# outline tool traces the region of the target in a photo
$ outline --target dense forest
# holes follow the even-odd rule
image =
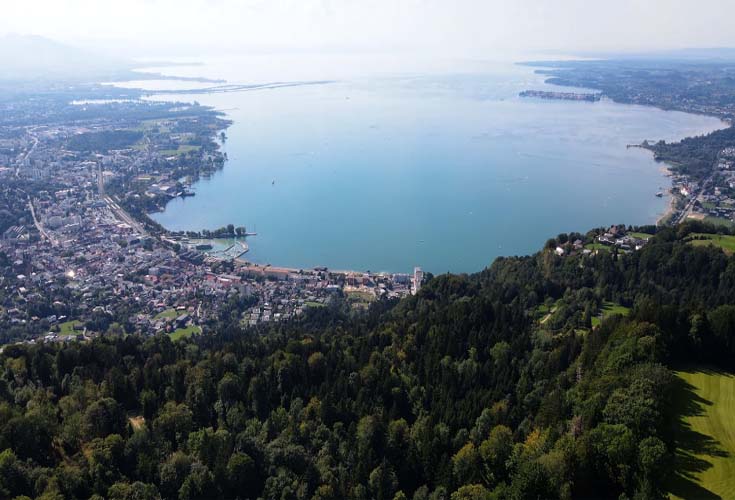
[[[661,161],[671,165],[674,170],[679,173],[692,176],[696,179],[701,179],[712,173],[712,167],[716,162],[721,151],[735,145],[735,128],[733,126],[704,135],[686,138],[678,142],[668,143],[661,141],[646,147],[653,151],[657,161]]]
[[[552,249],[566,234],[533,256],[497,259],[490,267],[475,275],[444,275],[431,278],[419,294],[396,303],[379,302],[360,314],[339,303],[313,310],[302,320],[242,331],[237,302],[222,312],[214,335],[172,342],[168,337],[110,336],[85,343],[7,345],[0,355],[0,497],[146,499],[162,498],[369,499],[459,500],[561,498],[663,498],[674,467],[676,412],[672,395],[678,386],[672,367],[695,362],[732,369],[735,350],[735,259],[716,247],[691,245],[690,234],[715,230],[696,222],[662,230],[639,252],[557,256]],[[606,303],[626,313],[599,316]]]

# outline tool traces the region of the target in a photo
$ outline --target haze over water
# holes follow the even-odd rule
[[[407,272],[417,265],[434,273],[480,271],[497,256],[533,253],[559,232],[581,231],[614,223],[653,224],[669,202],[654,195],[671,184],[649,152],[625,145],[660,139],[671,141],[723,127],[719,119],[602,101],[597,103],[520,99],[517,92],[527,89],[562,89],[545,85],[533,69],[508,63],[465,62],[410,71],[396,64],[381,66],[373,61],[358,69],[323,65],[308,57],[228,57],[216,58],[202,66],[166,68],[163,73],[228,79],[228,84],[334,79],[334,83],[222,94],[157,96],[167,100],[198,101],[224,111],[233,122],[223,148],[230,158],[221,172],[195,184],[196,197],[170,201],[165,211],[152,217],[171,230],[215,228],[231,223],[259,232],[249,239],[248,261],[284,266]],[[174,88],[177,82],[146,82],[140,86]]]

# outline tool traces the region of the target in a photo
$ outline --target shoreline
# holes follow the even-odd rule
[[[655,153],[649,148],[641,145],[636,146],[649,150],[654,157],[654,161],[661,164],[659,169],[664,176],[669,178],[669,186],[663,190],[668,200],[663,210],[656,214],[651,223],[657,226],[667,225],[668,221],[676,211],[677,196],[672,192],[673,184],[673,175],[672,166],[655,160]],[[719,119],[721,127],[701,133],[706,135],[735,125],[731,122],[715,114],[660,107],[653,104],[640,104],[621,102],[611,99],[609,100],[616,104],[657,108],[663,111],[673,111],[696,116],[706,116]],[[171,92],[163,90],[152,92],[148,95],[160,95],[164,97],[173,93],[192,93],[188,91],[181,91]],[[248,262],[249,265],[263,268],[274,267],[271,263],[264,263]],[[217,93],[216,88],[197,89],[198,93],[207,94]],[[544,79],[544,83],[554,87],[559,87],[554,83],[548,81],[553,78],[549,77]],[[282,266],[276,267],[297,272],[301,269]],[[219,151],[223,148],[217,139],[217,134],[213,135]],[[158,212],[166,212],[168,202]],[[233,259],[242,265],[246,262],[241,259]],[[299,84],[308,83],[329,83],[320,81],[318,82],[298,82]],[[341,272],[360,273],[363,271],[338,271]],[[674,140],[678,142],[687,137],[683,137]],[[610,99],[601,93],[602,99]],[[171,233],[169,229],[164,227],[167,233]],[[521,61],[515,64],[523,64]],[[178,79],[172,76],[172,80]],[[198,178],[197,182],[202,181]],[[152,213],[147,215],[151,217]]]
[[[665,195],[668,199],[668,202],[664,210],[657,218],[655,222],[655,226],[662,226],[666,224],[666,221],[671,218],[675,211],[676,196],[671,191],[673,184],[673,173],[671,169],[671,165],[665,163],[661,163],[659,170],[665,177],[669,179],[669,189],[666,190]],[[649,150],[649,151],[653,156],[655,154]]]
[[[670,111],[677,112],[699,116],[704,116],[716,118],[720,121],[723,127],[711,131],[702,135],[708,135],[720,130],[735,127],[735,121],[727,117],[721,116],[715,113],[709,113],[702,111],[678,109],[674,107],[664,107],[653,104],[642,104],[621,102],[606,96],[602,90],[598,89],[582,87],[566,84],[556,83],[553,80],[559,77],[550,73],[555,69],[553,67],[546,69],[539,61],[537,66],[534,61],[518,62],[517,64],[536,68],[533,73],[545,76],[543,83],[550,86],[575,88],[579,89],[590,90],[600,93],[601,99],[608,99],[612,102],[619,104],[639,106],[655,108],[664,111]],[[661,165],[659,169],[664,175],[670,179],[669,188],[666,193],[669,199],[667,207],[661,214],[656,217],[655,226],[664,226],[669,224],[668,219],[670,219],[677,210],[675,206],[677,200],[677,196],[673,191],[673,165],[660,161],[656,160],[654,152],[648,144],[644,145],[647,141],[637,145],[629,145],[628,147],[636,147],[648,150],[653,156],[653,160]],[[686,138],[686,137],[677,141],[677,143]]]

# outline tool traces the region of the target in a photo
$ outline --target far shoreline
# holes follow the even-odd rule
[[[619,102],[607,96],[599,89],[590,88],[571,85],[558,85],[551,81],[554,77],[547,72],[544,68],[553,68],[547,64],[552,61],[522,61],[515,64],[536,68],[533,73],[544,76],[543,84],[560,88],[574,88],[589,91],[599,92],[602,99],[607,99],[617,104],[621,104],[655,108],[667,112],[678,112],[698,116],[705,116],[715,118],[719,120],[723,127],[714,129],[702,135],[707,135],[717,131],[727,129],[735,126],[733,121],[713,113],[709,113],[702,111],[694,111],[682,110],[671,107],[658,106],[654,104],[647,104],[625,103]],[[654,151],[644,145],[645,141],[640,144],[635,146],[649,151],[653,157],[653,160],[661,165],[660,170],[664,176],[668,177],[670,185],[665,195],[670,199],[665,209],[657,218],[655,222],[655,226],[663,226],[668,224],[668,221],[676,211],[677,196],[673,192],[673,182],[672,178],[676,173],[672,170],[673,165],[662,161],[656,160]],[[677,140],[677,142],[685,139],[687,137]]]
[[[669,189],[664,191],[668,199],[663,211],[655,215],[652,223],[656,225],[663,225],[671,216],[675,211],[675,206],[677,199],[676,195],[671,192],[671,178],[674,173],[671,169],[670,165],[658,161],[653,158],[655,162],[661,164],[660,171],[665,177],[669,177],[670,182]],[[656,108],[662,111],[671,111],[696,116],[705,116],[713,118],[717,118],[722,126],[701,133],[704,135],[732,126],[731,123],[719,116],[713,114],[700,112],[696,113],[677,109],[666,108],[650,104],[645,105],[620,102],[604,97],[610,101],[618,105],[649,107]],[[249,264],[259,267],[268,267],[273,265],[269,263],[265,263],[249,262]],[[149,96],[159,95],[164,96],[167,92],[152,91]],[[555,87],[559,87],[555,84],[548,82],[549,78],[544,78],[544,84]],[[165,212],[169,203],[168,202],[159,212]],[[170,77],[171,80],[179,80],[175,77]],[[164,228],[167,232],[171,232],[168,228]],[[155,212],[146,215],[153,216]],[[288,269],[298,269],[296,268],[288,267]],[[285,269],[287,267],[277,266]],[[686,137],[675,140],[678,141]],[[575,88],[583,88],[581,87],[572,87]],[[655,154],[651,151],[651,155]]]

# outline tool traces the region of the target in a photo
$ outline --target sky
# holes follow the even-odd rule
[[[226,0],[9,0],[1,0],[0,34],[35,34],[74,44],[89,44],[134,55],[184,53],[213,49],[220,50],[422,50],[466,54],[484,54],[508,51],[626,51],[735,46],[735,0]]]

